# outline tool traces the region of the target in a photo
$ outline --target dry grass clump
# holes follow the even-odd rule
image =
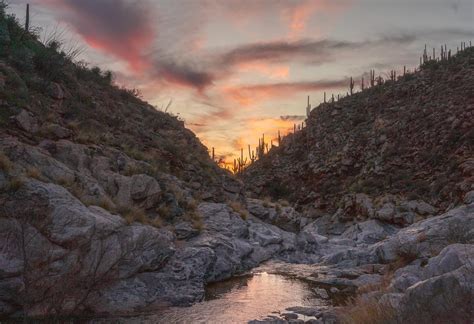
[[[76,137],[76,142],[80,143],[81,144],[98,144],[100,141],[100,134],[96,133],[96,132],[89,129],[83,128],[82,128],[76,133],[78,133]]]
[[[122,215],[128,225],[132,224],[132,223],[136,222],[144,224],[148,224],[150,222],[149,221],[144,210],[143,209],[132,206],[130,207],[126,206],[122,206],[118,208],[118,213]]]
[[[33,179],[41,180],[42,179],[42,175],[40,170],[34,167],[29,167],[26,171],[26,176],[30,178],[35,178]]]
[[[358,292],[359,296],[355,298],[352,302],[341,310],[340,315],[341,323],[346,324],[393,324],[398,323],[396,317],[396,311],[392,306],[385,303],[381,303],[377,298],[373,297],[369,298],[360,295],[374,292],[385,293],[387,292],[396,271],[401,268],[406,266],[412,262],[414,257],[413,253],[404,253],[398,252],[398,259],[387,266],[386,271],[380,282],[380,283],[359,287]]]
[[[116,210],[125,220],[128,225],[132,224],[136,222],[141,224],[148,225],[158,228],[164,227],[164,222],[161,216],[157,216],[151,220],[147,215],[145,209],[134,206],[119,206]]]
[[[115,212],[116,208],[116,206],[112,200],[107,196],[103,196],[99,198],[80,198],[81,201],[84,205],[89,206],[98,206],[106,210],[111,212]]]
[[[12,177],[14,178],[11,178],[8,184],[8,187],[10,191],[16,191],[20,189],[24,184],[24,180],[20,178],[16,177]]]
[[[13,167],[12,163],[8,157],[4,153],[0,152],[0,170],[1,170],[5,172],[9,172],[12,168]]]
[[[342,324],[387,324],[396,323],[396,316],[395,309],[389,305],[380,302],[375,298],[364,299],[359,297],[354,300],[351,305],[345,307],[341,312],[339,317]]]
[[[142,167],[136,164],[127,164],[123,173],[126,176],[131,176],[144,173],[144,171]]]
[[[205,228],[204,223],[202,218],[200,214],[196,212],[190,212],[192,213],[188,214],[191,220],[191,221],[193,228],[194,228],[200,232]]]
[[[281,206],[285,207],[289,207],[290,205],[290,204],[287,200],[283,199],[281,199],[278,201]]]
[[[151,158],[146,152],[139,150],[134,147],[127,145],[123,145],[122,147],[124,152],[130,157],[136,160],[138,160],[145,161],[150,159],[148,158]]]
[[[263,201],[263,205],[264,207],[269,208],[273,206],[273,204],[270,197],[266,196],[268,197],[264,197]]]
[[[77,132],[79,129],[80,123],[77,121],[71,121],[66,124],[66,126],[67,128],[74,132]]]
[[[156,211],[162,219],[170,219],[171,217],[171,212],[172,212],[170,207],[166,205],[162,205],[156,209]]]
[[[162,219],[160,218],[162,217],[157,216],[157,217],[153,218],[155,219],[149,220],[149,224],[154,227],[159,228],[163,227],[164,225],[164,223]]]
[[[238,213],[243,220],[245,220],[248,218],[249,214],[249,213],[245,207],[241,202],[235,201],[230,201],[232,202],[228,202],[228,204],[232,209],[234,212]]]

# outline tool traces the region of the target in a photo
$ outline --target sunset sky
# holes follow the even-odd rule
[[[438,49],[444,43],[455,49],[460,42],[474,39],[473,0],[252,0],[30,0],[32,25],[41,27],[43,37],[58,29],[64,32],[66,46],[77,43],[86,49],[80,58],[114,72],[117,84],[140,89],[144,98],[157,107],[166,106],[169,100],[173,100],[169,111],[180,116],[208,147],[215,146],[217,154],[230,157],[248,144],[255,146],[263,132],[267,138],[274,137],[279,129],[283,132],[304,118],[307,94],[311,96],[313,107],[322,101],[323,93],[346,93],[350,75],[357,79],[373,68],[381,75],[392,69],[401,70],[405,64],[410,69],[416,66],[425,43]],[[10,10],[23,20],[26,0],[9,0]],[[301,116],[288,121],[279,118],[286,115]]]

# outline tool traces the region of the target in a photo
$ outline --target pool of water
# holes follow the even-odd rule
[[[221,324],[234,323],[246,323],[250,320],[257,319],[262,319],[273,313],[284,313],[286,308],[294,306],[313,306],[324,305],[324,301],[318,298],[310,284],[304,281],[282,275],[263,272],[258,272],[247,275],[240,276],[218,283],[210,284],[207,288],[205,300],[190,307],[176,307],[170,308],[153,315],[149,315],[132,318],[127,318],[126,323],[217,323]],[[311,318],[299,315],[301,319],[305,320]]]

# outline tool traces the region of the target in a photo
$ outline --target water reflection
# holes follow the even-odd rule
[[[286,308],[293,306],[308,306],[323,305],[323,301],[319,300],[308,283],[280,275],[263,272],[251,275],[236,277],[226,281],[210,285],[207,290],[205,301],[186,308],[171,308],[159,314],[143,317],[137,322],[146,323],[217,323],[221,324],[232,323],[246,323],[250,320],[263,318],[274,312],[285,312]]]

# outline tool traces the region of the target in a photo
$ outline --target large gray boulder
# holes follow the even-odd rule
[[[33,134],[37,132],[39,128],[38,122],[36,118],[29,112],[23,109],[22,109],[19,114],[13,117],[13,119],[16,123],[18,127],[27,132]]]
[[[384,223],[378,220],[373,219],[358,223],[357,223],[349,227],[341,236],[341,238],[350,239],[357,243],[372,244],[381,241],[387,237],[392,235],[398,231],[397,227]]]
[[[12,288],[3,290],[0,299],[5,310],[21,311],[30,316],[39,316],[49,314],[65,314],[82,311],[89,296],[100,294],[102,290],[109,290],[119,282],[132,279],[142,273],[160,271],[174,252],[172,235],[168,232],[151,227],[137,224],[127,227],[120,216],[114,215],[99,207],[86,207],[61,186],[28,179],[19,189],[5,197],[0,212],[0,245],[3,247],[0,252],[0,263],[2,267],[0,274],[0,286],[7,285]],[[144,306],[144,299],[140,304]]]
[[[402,322],[437,323],[451,322],[456,323],[469,323],[474,317],[474,245],[470,244],[454,244],[443,249],[439,255],[430,259],[425,267],[419,269],[419,279],[406,289],[398,304],[397,312]]]
[[[460,243],[474,243],[474,204],[458,207],[438,216],[427,219],[400,230],[397,234],[371,246],[369,250],[376,255],[380,263],[388,263],[397,261],[401,257],[412,259],[427,258],[434,256],[449,244]]]

